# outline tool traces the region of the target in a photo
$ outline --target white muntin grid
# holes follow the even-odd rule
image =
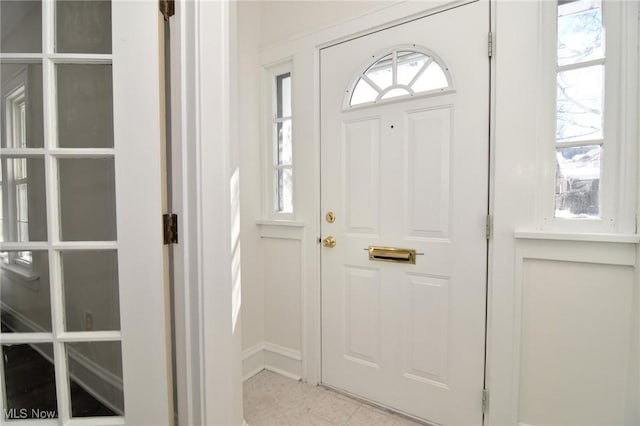
[[[42,5],[42,53],[0,53],[0,63],[42,63],[44,148],[2,148],[0,158],[44,158],[46,186],[47,242],[4,242],[0,244],[0,251],[24,251],[47,250],[48,254],[51,304],[52,333],[5,333],[1,335],[0,344],[23,344],[46,343],[53,344],[58,418],[54,420],[19,420],[19,425],[67,425],[125,425],[124,417],[71,418],[71,400],[66,348],[66,343],[89,342],[119,342],[123,339],[120,331],[65,332],[64,297],[62,283],[61,253],[71,251],[95,251],[118,250],[117,241],[91,241],[73,242],[61,241],[58,171],[58,158],[96,159],[115,159],[115,148],[58,148],[57,133],[56,70],[57,64],[112,64],[112,54],[68,54],[55,52],[55,1],[43,0]],[[0,363],[0,377],[2,381],[0,388],[0,423],[14,423],[5,419],[6,399],[4,377],[4,363]]]

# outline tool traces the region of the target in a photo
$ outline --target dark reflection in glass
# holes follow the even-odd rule
[[[3,333],[14,332],[24,333],[33,332],[51,332],[51,318],[49,272],[48,251],[6,251],[0,253],[0,299],[2,303],[0,308]]]
[[[65,241],[116,241],[115,188],[114,159],[76,159],[58,159],[59,172],[61,239]]]
[[[4,158],[0,160],[0,241],[11,242],[47,241],[45,178],[44,158],[32,157],[34,158]]]
[[[71,251],[73,252],[62,252],[63,280],[65,307],[66,331],[91,331],[120,330],[118,274],[117,251]]]
[[[124,415],[124,398],[122,384],[122,355],[120,342],[84,342],[80,343],[70,343],[66,344],[68,367],[71,377],[83,377],[92,382],[92,392],[100,397],[101,402],[88,400],[86,394],[80,386],[74,385],[74,381],[70,380],[71,407],[72,417],[113,416]]]
[[[5,53],[38,53],[42,52],[42,3],[39,1],[14,1],[2,0],[0,3],[0,52]]]
[[[112,70],[111,65],[87,64],[61,64],[56,67],[58,104],[58,143],[61,148],[108,148],[113,147],[113,111]]]
[[[58,0],[56,4],[56,50],[60,53],[89,53],[106,54],[111,53],[111,1],[80,1]]]
[[[4,148],[40,148],[44,147],[43,124],[43,101],[42,78],[42,63],[1,63],[0,68],[0,73],[2,92],[2,100],[0,107],[2,118],[0,122],[0,146]]]
[[[58,418],[56,397],[55,376],[53,361],[53,346],[49,343],[41,344],[18,344],[14,345],[6,344],[2,345],[6,405],[3,415],[4,420],[35,419]]]

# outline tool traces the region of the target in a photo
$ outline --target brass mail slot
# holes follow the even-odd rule
[[[369,256],[369,260],[401,263],[414,264],[416,263],[416,250],[389,247],[369,246],[368,248]]]

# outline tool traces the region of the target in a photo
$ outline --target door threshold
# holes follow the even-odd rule
[[[339,388],[320,382],[318,386],[332,391],[373,407],[386,411],[392,414],[397,415],[426,426],[441,426],[440,424],[431,422],[390,407],[349,392]]]

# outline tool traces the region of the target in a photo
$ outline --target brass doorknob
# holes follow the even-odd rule
[[[331,236],[327,236],[322,242],[323,247],[332,248],[336,246],[336,241],[335,237]]]

